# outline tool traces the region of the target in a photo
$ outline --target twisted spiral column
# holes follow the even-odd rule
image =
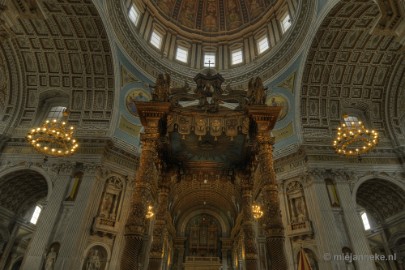
[[[282,221],[278,189],[275,172],[273,166],[273,159],[272,155],[273,145],[273,140],[268,132],[257,137],[257,139],[259,150],[259,162],[261,162],[262,172],[262,176],[265,180],[261,195],[265,198],[264,209],[264,215],[262,221],[264,225],[266,236],[266,241],[267,251],[270,257],[272,263],[270,268],[275,270],[288,268],[284,244],[285,237],[284,234],[284,227]]]
[[[246,270],[252,270],[257,269],[258,256],[256,242],[255,243],[256,237],[253,225],[252,202],[252,192],[253,184],[251,180],[251,175],[247,173],[242,180],[242,216],[243,220],[242,227],[244,237],[243,241],[245,252],[245,260]]]
[[[164,246],[165,236],[167,235],[166,216],[168,212],[169,194],[170,189],[168,181],[170,177],[165,175],[162,179],[161,183],[159,187],[158,201],[159,205],[157,211],[156,218],[153,231],[153,239],[150,251],[149,268],[151,270],[158,270],[162,269]]]
[[[147,221],[146,216],[147,203],[151,198],[151,188],[150,183],[153,183],[154,171],[153,173],[154,168],[153,164],[157,155],[157,140],[159,136],[156,132],[155,134],[141,134],[142,151],[140,159],[140,163],[135,180],[135,187],[132,200],[131,210],[125,228],[124,237],[125,235],[125,244],[121,261],[121,270],[140,270],[143,262],[142,253],[145,244],[146,224]]]

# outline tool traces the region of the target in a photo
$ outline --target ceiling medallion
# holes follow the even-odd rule
[[[27,134],[26,138],[31,145],[39,152],[48,156],[60,157],[65,156],[73,155],[79,146],[76,139],[75,140],[73,136],[74,130],[73,126],[68,127],[66,120],[68,113],[64,111],[63,118],[59,120],[55,119],[51,120],[47,120],[39,127],[32,128]]]
[[[378,132],[374,130],[370,130],[365,128],[362,122],[355,117],[350,117],[344,114],[344,122],[340,124],[338,128],[336,137],[333,143],[333,145],[337,153],[342,155],[349,156],[359,156],[362,154],[366,153],[372,149],[377,145],[378,141]]]
[[[262,217],[263,215],[263,211],[261,209],[260,205],[256,204],[254,204],[252,205],[252,209],[253,217],[256,219],[258,219]]]

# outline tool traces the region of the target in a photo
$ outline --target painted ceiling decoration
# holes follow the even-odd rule
[[[255,76],[259,76],[265,81],[269,79],[291,60],[294,54],[302,44],[307,36],[310,22],[315,11],[314,1],[303,1],[295,0],[291,1],[291,7],[287,5],[289,1],[266,1],[262,0],[252,1],[225,1],[221,0],[189,1],[160,1],[132,1],[139,8],[141,15],[140,22],[135,27],[128,17],[128,4],[121,1],[110,1],[106,3],[113,29],[122,49],[133,62],[151,81],[160,73],[170,72],[174,86],[181,86],[185,81],[192,82],[192,78],[203,68],[203,52],[216,52],[218,56],[216,67],[232,86],[239,88],[246,87],[249,79]],[[183,9],[192,7],[198,11],[192,28],[184,26],[179,17],[186,14]],[[229,15],[228,8],[236,8],[241,16],[241,24],[234,30],[228,30],[230,20],[224,17]],[[245,61],[239,65],[232,65],[230,59],[224,60],[234,48],[243,48]],[[189,63],[181,63],[175,59],[177,44],[189,49]],[[150,41],[151,34],[156,29],[162,36],[162,49],[157,49],[151,46]],[[280,21],[288,11],[293,19],[291,26],[287,33],[282,32]],[[258,54],[257,41],[264,36],[268,36],[269,48],[265,53]],[[209,30],[204,30],[204,20],[215,16],[215,22]],[[260,15],[254,17],[250,14],[256,14],[254,6],[260,7]]]
[[[165,17],[180,26],[184,28],[202,32],[218,33],[229,31],[236,31],[256,22],[267,15],[270,11],[274,13],[276,8],[280,6],[285,1],[267,0],[251,0],[247,1],[239,0],[207,0],[203,1],[187,0],[178,1],[172,0],[155,0],[150,2],[154,4]]]

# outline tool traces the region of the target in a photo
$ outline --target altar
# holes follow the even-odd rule
[[[184,265],[183,263],[184,269],[185,270],[220,270],[222,265],[219,257],[205,257],[187,256]]]

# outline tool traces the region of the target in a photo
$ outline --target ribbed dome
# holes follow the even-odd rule
[[[155,0],[146,5],[153,5],[159,13],[167,19],[185,30],[193,30],[193,33],[197,33],[201,34],[205,33],[216,34],[233,33],[254,24],[266,16],[267,13],[273,13],[285,0],[176,0]]]

